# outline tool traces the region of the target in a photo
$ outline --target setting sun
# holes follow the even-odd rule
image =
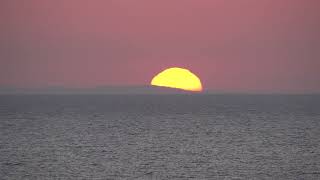
[[[195,74],[190,71],[186,69],[175,67],[173,68],[169,68],[161,72],[154,77],[151,82],[151,85],[156,86],[166,87],[173,88],[181,89],[189,91],[202,91],[202,85],[200,80]]]

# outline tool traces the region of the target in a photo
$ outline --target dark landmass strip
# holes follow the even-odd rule
[[[187,91],[179,89],[170,88],[153,86],[110,86],[106,87],[86,88],[72,88],[58,87],[36,88],[18,88],[4,87],[0,87],[0,94],[184,94],[195,93],[193,92]]]

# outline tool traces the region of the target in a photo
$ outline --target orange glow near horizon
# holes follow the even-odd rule
[[[164,87],[182,89],[188,91],[192,91],[199,92],[203,90],[201,82],[199,78],[194,74],[190,71],[186,69],[175,67],[173,68],[169,68],[161,72],[154,77],[151,82],[151,85]]]

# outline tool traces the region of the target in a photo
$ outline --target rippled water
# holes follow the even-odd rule
[[[320,96],[240,95],[12,95],[10,96],[0,96],[0,177],[4,179],[186,179],[320,179]]]

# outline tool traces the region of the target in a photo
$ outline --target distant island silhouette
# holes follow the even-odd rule
[[[32,88],[26,88],[4,87],[0,87],[0,94],[194,94],[194,92],[191,92],[179,89],[163,87],[153,86],[146,85],[146,86],[140,85],[142,86],[103,86],[91,88],[80,88],[58,87],[54,87]]]

